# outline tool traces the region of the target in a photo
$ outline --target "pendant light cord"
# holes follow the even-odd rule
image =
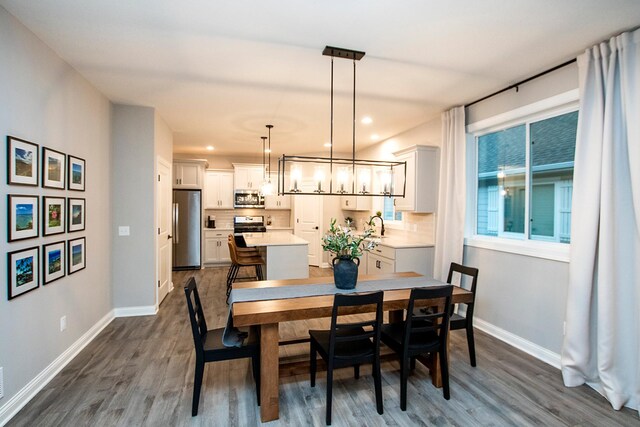
[[[329,193],[333,192],[332,184],[333,184],[333,147],[334,142],[333,139],[334,117],[334,59],[335,58],[331,57],[331,71],[330,98],[330,159],[330,170]]]
[[[356,133],[355,129],[356,125],[356,62],[357,61],[353,60],[353,113],[352,136],[352,188],[351,192],[355,193],[356,172],[355,167],[355,155]]]

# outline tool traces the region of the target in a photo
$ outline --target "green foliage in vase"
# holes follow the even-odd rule
[[[354,234],[352,230],[348,227],[336,226],[337,220],[332,218],[330,227],[326,234],[322,238],[322,242],[323,250],[333,253],[339,257],[347,257],[351,259],[362,256],[363,252],[372,250],[378,243],[367,239],[372,234],[372,230],[366,230],[363,234],[359,235]]]

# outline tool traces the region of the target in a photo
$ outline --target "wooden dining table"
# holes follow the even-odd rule
[[[261,361],[260,365],[261,421],[265,422],[279,419],[279,384],[280,374],[279,347],[280,343],[279,323],[291,321],[331,317],[334,295],[322,295],[296,298],[264,300],[245,302],[235,302],[231,307],[234,327],[260,326]],[[409,301],[410,289],[384,290],[383,310],[389,311],[389,321],[401,321]],[[266,293],[268,288],[297,285],[321,284],[328,282],[326,277],[300,279],[272,280],[234,283],[234,289],[264,288]],[[408,272],[406,273],[393,273],[382,275],[365,275],[359,277],[358,282],[373,280],[390,280],[411,277],[421,277],[418,273]],[[441,387],[440,369],[437,354],[430,357],[428,366],[435,387]],[[458,287],[454,287],[452,303],[469,303],[473,301],[473,293]],[[349,314],[365,313],[371,311],[371,306],[353,307]]]

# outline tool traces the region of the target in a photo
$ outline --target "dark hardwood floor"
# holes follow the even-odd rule
[[[207,364],[198,417],[190,417],[194,364],[193,344],[182,286],[189,275],[195,274],[210,328],[224,325],[227,311],[224,288],[226,268],[174,273],[175,288],[164,300],[158,315],[115,319],[7,425],[14,426],[260,426],[259,415],[248,359]],[[451,400],[445,401],[440,390],[432,386],[426,370],[420,364],[409,380],[408,409],[403,413],[399,407],[399,365],[397,361],[382,363],[384,415],[376,414],[370,367],[363,367],[360,379],[355,380],[351,369],[337,370],[334,377],[333,426],[412,426],[433,425],[474,426],[533,425],[556,426],[640,426],[639,414],[630,410],[614,411],[605,399],[588,387],[565,388],[559,371],[481,332],[476,332],[477,368],[469,367],[464,331],[452,332],[450,361],[451,383]],[[316,388],[310,388],[308,374],[281,378],[280,420],[265,424],[271,426],[324,426],[325,390],[325,375],[319,372]],[[282,338],[299,335],[310,327],[326,326],[326,319],[312,322],[293,322],[281,325]],[[309,346],[303,345],[281,347],[281,355],[307,354]],[[325,275],[326,271],[312,269],[312,275]]]

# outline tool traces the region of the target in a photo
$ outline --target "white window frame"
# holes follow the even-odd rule
[[[404,229],[404,223],[406,216],[405,212],[401,212],[402,214],[402,220],[384,220],[385,228],[400,230]],[[384,213],[384,200],[388,197],[373,197],[374,201],[374,213],[378,211]],[[395,206],[395,201],[394,204],[393,214],[394,219],[397,212]]]
[[[530,184],[530,126],[526,126],[525,187],[528,195],[525,199],[525,228],[523,234],[515,233],[512,238],[504,238],[505,231],[496,236],[477,235],[477,197],[478,187],[477,164],[477,137],[522,124],[528,124],[578,110],[579,92],[575,89],[481,121],[467,125],[467,204],[465,245],[468,246],[565,262],[569,263],[570,243],[562,243],[530,239],[530,201],[531,197]],[[498,208],[502,212],[503,207]]]

